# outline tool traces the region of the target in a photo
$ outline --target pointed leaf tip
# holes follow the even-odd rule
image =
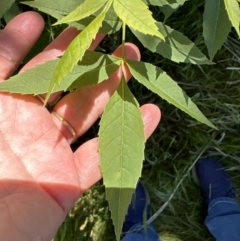
[[[224,3],[224,0],[206,0],[204,13],[203,18],[203,34],[204,40],[208,50],[209,55],[211,60],[213,59],[216,53],[221,47],[226,39],[231,29],[231,23],[228,16]]]

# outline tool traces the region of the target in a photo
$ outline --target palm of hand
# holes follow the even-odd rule
[[[2,165],[1,167],[8,171],[13,169],[14,173],[14,180],[18,179],[38,183],[42,189],[46,189],[51,196],[65,209],[72,205],[78,195],[80,190],[75,194],[74,198],[58,189],[49,187],[49,185],[65,185],[67,184],[79,189],[80,185],[75,162],[74,164],[75,157],[67,141],[59,131],[53,121],[53,117],[49,113],[42,105],[39,101],[29,96],[10,96],[2,93],[0,99],[1,111],[0,115],[1,137],[1,153],[6,153],[6,148],[9,147],[9,159],[7,156],[3,161],[7,168]],[[10,179],[13,173],[7,172],[5,178]],[[68,205],[62,199],[71,199],[67,201]],[[11,160],[8,167],[6,160]],[[54,190],[58,190],[56,194]],[[12,161],[14,155],[14,161]]]
[[[43,240],[50,240],[51,236],[56,232],[56,224],[60,224],[63,220],[67,211],[77,198],[80,192],[79,180],[74,161],[74,156],[66,139],[60,134],[47,110],[42,107],[39,103],[33,102],[32,97],[17,99],[14,97],[1,94],[0,101],[1,108],[0,121],[1,131],[0,133],[1,173],[2,188],[0,194],[1,197],[0,204],[5,205],[5,209],[1,213],[4,225],[0,228],[14,237],[13,240],[20,240],[21,234],[34,240],[41,232],[42,227],[49,228],[49,231],[45,233]],[[37,218],[43,215],[44,219],[39,218],[35,220],[36,224],[33,229],[29,229],[32,225],[32,220],[30,216],[26,215],[28,213]],[[14,218],[18,215],[25,217],[25,222]],[[53,227],[49,227],[49,223],[55,223]],[[8,216],[13,217],[8,220]]]

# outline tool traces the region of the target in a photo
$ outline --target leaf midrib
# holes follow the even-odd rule
[[[217,23],[220,21],[218,21],[220,13],[220,9],[221,1],[223,0],[219,0],[217,6],[218,7],[217,14],[217,18],[214,20],[216,24],[215,25],[214,32],[213,37],[214,35],[214,41],[216,39],[216,35],[218,34],[216,34],[218,27],[219,24]],[[215,41],[213,42],[212,40],[211,49],[213,49],[213,44],[214,46]],[[211,1],[213,0],[209,0]]]

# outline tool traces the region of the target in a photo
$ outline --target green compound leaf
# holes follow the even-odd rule
[[[108,0],[97,0],[99,1],[93,0],[86,0],[81,4],[74,10],[65,17],[53,25],[55,25],[65,23],[67,23],[77,21],[85,18],[89,16],[94,13],[102,7]]]
[[[153,19],[153,18],[150,11],[148,10],[148,6],[143,2],[140,0],[133,0],[129,1],[123,0],[114,0],[113,5],[115,11],[119,18],[130,27],[140,32],[154,36],[156,36],[162,39],[164,39],[163,35],[160,33],[155,23],[157,22]]]
[[[142,165],[144,157],[144,142],[145,144],[144,128],[139,105],[130,91],[126,83],[124,78],[123,78],[117,90],[111,98],[106,107],[100,123],[99,139],[100,166],[103,176],[103,180],[106,190],[106,199],[108,200],[117,239],[119,241],[122,230],[122,227],[132,195],[133,194],[138,180],[141,175]]]
[[[192,101],[177,84],[177,83],[160,68],[148,63],[134,61],[130,60],[125,60],[133,77],[153,92],[159,95],[159,96],[191,116],[192,117],[200,122],[205,124],[212,128],[216,128],[202,113],[198,108]]]
[[[5,12],[9,9],[10,9],[10,8],[15,1],[16,0],[1,0],[0,3],[0,18],[2,18]]]
[[[105,17],[107,11],[110,6],[111,0],[108,5],[103,12],[102,12],[78,35],[71,43],[64,54],[57,67],[54,73],[51,81],[49,87],[47,95],[45,100],[46,104],[48,100],[50,95],[57,84],[60,84],[61,80],[64,79],[67,74],[73,69],[74,65],[76,65],[79,60],[81,60],[85,52],[90,46],[92,42],[92,41],[96,36],[100,27],[101,27],[103,21]]]
[[[165,42],[155,37],[143,34],[132,29],[131,30],[143,45],[143,46],[147,48],[151,51],[159,54],[166,58],[178,63],[182,62],[196,64],[212,64],[212,62],[208,60],[204,54],[198,49],[194,43],[181,33],[173,29],[168,26],[163,24],[164,23],[157,22],[157,26],[165,38]]]
[[[121,63],[121,60],[112,56],[90,51],[87,51],[79,65],[75,66],[74,67],[71,73],[67,74],[67,76],[61,81],[60,85],[56,85],[53,91],[54,92],[70,90],[78,89],[90,85],[97,84],[103,81],[113,74],[117,70]],[[0,83],[0,91],[5,92],[25,94],[31,94],[35,95],[47,93],[48,88],[53,73],[60,60],[56,58],[56,60],[46,62],[43,64],[35,66],[35,67],[25,71],[23,73],[16,75],[5,81]]]
[[[238,34],[239,38],[240,36],[239,28],[240,18],[240,12],[239,3],[235,0],[224,0],[225,6],[230,20],[232,24],[232,25],[235,29]]]
[[[212,60],[218,49],[220,49],[227,37],[231,29],[231,23],[228,16],[227,12],[225,8],[224,0],[206,0],[205,9],[203,19],[203,34],[206,46],[207,46],[209,55],[211,60]]]

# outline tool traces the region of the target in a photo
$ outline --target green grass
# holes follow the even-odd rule
[[[214,60],[216,64],[211,66],[197,66],[186,64],[176,64],[144,49],[131,33],[127,34],[128,41],[136,43],[140,48],[143,60],[159,66],[169,74],[185,91],[194,101],[202,111],[217,127],[217,131],[209,128],[197,122],[187,115],[161,99],[133,80],[129,84],[140,104],[148,103],[154,103],[162,109],[162,120],[154,133],[149,139],[146,145],[144,166],[142,176],[142,180],[149,191],[151,199],[153,214],[167,202],[178,184],[182,181],[168,205],[155,220],[154,224],[163,241],[199,241],[204,240],[209,241],[214,240],[204,225],[204,219],[206,215],[206,206],[198,186],[194,182],[189,168],[204,149],[202,156],[209,155],[215,156],[225,165],[233,179],[236,190],[240,194],[240,180],[239,176],[240,164],[239,134],[240,124],[240,83],[239,79],[240,47],[234,31],[233,31],[223,47],[217,54]],[[81,197],[71,211],[59,230],[54,241],[114,241],[114,233],[110,216],[104,196],[104,188],[100,181]],[[167,20],[167,24],[189,37],[207,56],[207,52],[202,35],[202,23],[203,3],[196,0],[189,1]],[[46,44],[61,30],[51,28],[51,19],[44,15],[46,26],[44,33],[40,41],[28,58],[40,50],[42,45]],[[100,46],[108,52],[113,51],[121,42],[121,32],[106,38]],[[74,148],[85,140],[97,135],[98,122],[90,131],[81,138]],[[154,17],[160,21],[163,17],[158,8],[152,7]]]

